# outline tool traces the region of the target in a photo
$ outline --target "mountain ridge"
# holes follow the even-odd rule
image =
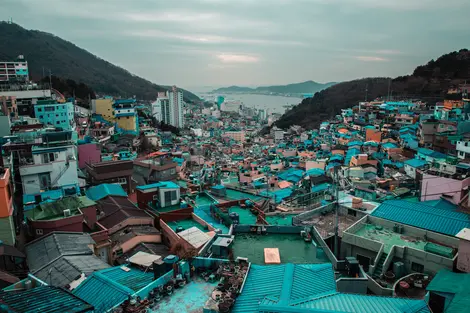
[[[71,42],[49,33],[37,30],[28,30],[17,24],[0,21],[0,60],[14,60],[19,55],[23,55],[28,63],[31,78],[37,81],[43,78],[43,67],[57,77],[74,80],[78,83],[85,83],[97,92],[115,96],[129,97],[136,95],[139,99],[154,100],[159,92],[169,90],[164,86],[155,84],[105,60],[78,46]],[[183,89],[183,95],[186,101],[198,101],[199,97],[188,91]]]
[[[247,93],[270,94],[309,94],[313,94],[324,89],[336,84],[335,82],[330,82],[322,84],[311,80],[306,81],[298,83],[294,83],[283,85],[262,86],[251,88],[253,87],[235,86],[237,85],[232,86],[219,88],[212,91],[214,93]]]
[[[274,125],[284,129],[294,125],[298,125],[308,129],[317,128],[321,122],[332,118],[341,112],[341,109],[349,108],[367,99],[372,100],[378,98],[386,99],[389,93],[396,97],[398,96],[403,99],[410,98],[432,102],[442,101],[448,89],[470,80],[470,52],[466,49],[462,49],[441,56],[435,60],[430,61],[424,65],[417,66],[411,75],[400,76],[393,79],[385,77],[364,78],[336,84],[315,94],[312,98],[303,99],[301,103],[286,112]]]

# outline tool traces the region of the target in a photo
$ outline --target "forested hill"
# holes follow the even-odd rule
[[[88,85],[96,92],[111,95],[126,97],[136,96],[141,99],[154,100],[157,92],[166,90],[164,86],[157,85],[143,78],[137,76],[120,67],[114,65],[71,43],[49,33],[33,30],[27,30],[16,24],[0,22],[0,60],[14,60],[19,55],[23,55],[28,62],[30,72],[33,80],[40,80],[43,76],[43,67],[56,76],[65,79],[70,79]],[[195,101],[199,99],[197,96],[184,90],[185,101]]]
[[[284,114],[276,123],[277,127],[286,128],[292,125],[299,125],[308,129],[317,128],[322,121],[331,118],[340,113],[342,109],[351,107],[366,99],[370,100],[380,97],[387,97],[389,84],[393,95],[435,101],[442,99],[448,88],[466,82],[470,82],[470,51],[464,49],[457,52],[453,52],[442,56],[436,60],[432,60],[425,65],[416,67],[412,75],[401,76],[394,79],[386,78],[366,78],[340,83],[319,92],[311,98],[304,99],[301,103]]]
[[[332,82],[326,83],[319,83],[310,80],[305,82],[289,84],[285,85],[267,86],[258,87],[254,88],[247,87],[233,86],[220,88],[213,91],[213,93],[245,93],[268,94],[301,94],[314,93],[322,90],[331,86],[337,83]]]

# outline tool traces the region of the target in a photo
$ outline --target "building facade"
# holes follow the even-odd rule
[[[21,54],[16,61],[0,61],[0,81],[19,82],[27,82],[29,79],[28,62],[24,60],[24,58]]]
[[[36,118],[38,118],[41,123],[45,125],[50,125],[57,128],[61,128],[64,130],[74,130],[76,126],[74,116],[74,106],[72,102],[63,103],[59,103],[54,100],[39,100],[34,106],[34,110]]]
[[[10,170],[7,168],[0,168],[0,239],[6,244],[10,245],[14,245],[16,241],[15,227],[13,215],[14,214],[13,199],[13,190],[11,180]]]
[[[166,124],[171,125],[175,127],[180,128],[184,127],[183,110],[183,93],[175,85],[170,90],[165,93],[159,92],[157,99],[152,105],[152,116]]]
[[[42,135],[42,143],[33,145],[32,150],[32,158],[21,159],[19,170],[23,184],[23,192],[25,195],[30,194],[37,194],[55,188],[65,188],[69,186],[78,187],[77,160],[76,156],[77,154],[76,148],[71,139],[71,131],[57,132],[46,133]]]

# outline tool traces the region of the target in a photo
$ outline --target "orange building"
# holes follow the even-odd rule
[[[16,238],[15,233],[15,228],[13,216],[13,191],[11,182],[10,177],[10,170],[7,168],[0,168],[0,239],[6,244],[11,245],[15,245]]]
[[[382,138],[382,132],[378,130],[374,129],[366,129],[366,141],[374,141],[380,143]]]

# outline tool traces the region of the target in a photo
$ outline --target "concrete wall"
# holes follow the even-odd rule
[[[363,227],[364,223],[368,222],[374,225],[380,225],[388,229],[393,229],[394,222],[370,216],[366,216],[343,233],[343,239],[341,249],[341,256],[356,256],[359,254],[370,258],[372,262],[378,258],[383,245],[381,242],[376,241],[354,235],[357,230]],[[383,268],[385,272],[393,261],[394,257],[401,259],[405,266],[407,272],[412,272],[412,264],[413,262],[424,266],[424,272],[429,273],[435,273],[444,268],[452,269],[457,259],[457,254],[451,259],[409,247],[396,246],[389,251],[392,255],[387,258]],[[447,236],[405,225],[404,230],[403,235],[421,238],[427,238],[427,242],[434,242],[446,246],[458,248],[458,239],[453,237]]]
[[[125,242],[121,243],[121,244],[114,247],[113,248],[113,252],[122,249],[124,254],[125,253],[126,253],[130,250],[136,246],[141,243],[161,243],[162,239],[160,234],[156,235],[142,235],[136,236]]]
[[[108,232],[110,235],[128,226],[139,226],[148,225],[153,226],[154,224],[154,220],[153,218],[149,216],[148,218],[143,217],[141,218],[130,217],[121,223],[116,225],[109,229],[108,228]]]
[[[361,294],[367,294],[368,282],[368,278],[362,267],[360,265],[360,272],[359,277],[343,277],[339,278],[336,282],[338,292],[344,293]]]

